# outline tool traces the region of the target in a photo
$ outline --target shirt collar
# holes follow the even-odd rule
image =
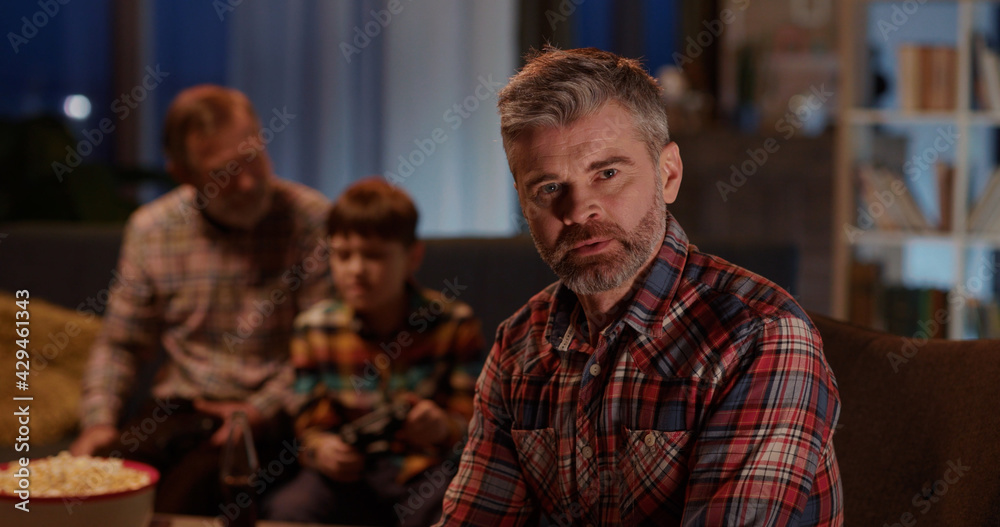
[[[211,217],[207,212],[204,204],[199,202],[198,190],[190,184],[185,184],[186,193],[182,197],[188,210],[197,211],[197,217],[203,233],[208,236],[218,237],[222,239],[248,238],[259,236],[259,232],[266,223],[273,223],[287,220],[291,211],[291,204],[283,191],[285,185],[284,180],[272,175],[271,183],[272,187],[271,202],[268,209],[256,224],[249,228],[244,228],[227,225]]]
[[[431,300],[425,295],[423,291],[412,277],[405,283],[405,293],[407,301],[409,314],[421,312],[424,309],[431,307]],[[349,326],[352,330],[360,334],[363,338],[370,339],[376,339],[383,336],[377,335],[369,328],[364,323],[358,314],[347,303],[339,303],[339,307],[345,319],[350,321]],[[403,321],[402,325],[394,330],[397,333],[404,330],[412,329],[409,318]]]
[[[618,317],[604,329],[604,334],[616,337],[621,331],[623,324],[630,326],[638,333],[655,339],[664,333],[664,323],[677,290],[680,276],[687,261],[689,239],[679,223],[667,211],[665,235],[657,256],[635,281],[637,287],[631,297],[625,300],[620,309],[622,315]],[[578,296],[560,281],[554,292],[547,324],[545,338],[556,350],[565,351],[573,340],[574,334],[572,322],[576,310],[581,309]]]

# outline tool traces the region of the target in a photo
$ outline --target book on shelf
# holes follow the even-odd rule
[[[898,56],[897,93],[899,100],[900,109],[904,111],[913,111],[919,109],[919,71],[920,65],[919,46],[904,44],[898,47]]]
[[[975,83],[974,83],[976,98],[981,109],[989,111],[1000,111],[1000,54],[988,46],[985,37],[981,34],[976,34],[973,38],[974,67]]]
[[[882,230],[931,230],[930,223],[913,198],[903,176],[897,171],[886,168],[879,168],[866,163],[858,166],[859,192],[859,225],[866,228],[876,228]]]
[[[954,111],[957,106],[957,76],[958,54],[955,46],[935,46],[906,43],[898,46],[898,63],[897,90],[900,108],[903,112],[922,111]]]
[[[1000,166],[991,175],[985,188],[969,213],[968,226],[970,232],[985,233],[1000,233]]]
[[[882,264],[875,262],[852,261],[850,271],[849,321],[855,324],[880,330],[910,338],[947,338],[950,315],[947,299],[948,291],[940,289],[907,287],[899,285],[884,285],[882,281]]]
[[[865,327],[884,327],[884,322],[880,315],[878,288],[881,280],[882,267],[880,263],[854,261],[851,265],[849,279],[850,292],[848,313],[850,322]]]
[[[951,230],[952,226],[954,175],[954,168],[949,164],[939,162],[935,164],[935,171],[937,186],[939,220],[937,226],[940,231],[947,232]]]
[[[886,286],[883,292],[885,330],[890,333],[911,338],[947,338],[948,307],[946,290],[923,288],[913,288],[901,286]]]
[[[967,305],[966,314],[968,325],[973,331],[977,338],[1000,338],[1000,305],[993,301],[985,302],[975,299],[971,299]]]

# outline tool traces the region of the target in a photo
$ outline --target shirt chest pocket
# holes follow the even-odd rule
[[[650,519],[680,518],[683,509],[684,491],[688,478],[687,464],[690,453],[691,432],[684,430],[673,431],[635,430],[624,428],[623,442],[619,449],[618,469],[621,475],[620,483],[621,509],[623,518],[631,519],[626,524],[642,524]]]
[[[553,428],[543,428],[545,429],[525,430],[512,429],[511,433],[521,468],[521,472],[532,495],[536,496],[544,510],[552,510],[559,487],[558,474],[558,464],[559,458],[556,434]]]

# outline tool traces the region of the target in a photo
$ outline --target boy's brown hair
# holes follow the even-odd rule
[[[418,219],[418,212],[412,200],[406,192],[380,178],[372,177],[363,179],[349,186],[335,202],[328,215],[327,222],[328,236],[341,235],[355,233],[363,237],[376,237],[391,241],[399,241],[406,247],[412,246],[416,241],[416,227]]]

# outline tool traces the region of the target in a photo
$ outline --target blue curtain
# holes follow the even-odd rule
[[[673,63],[672,55],[678,48],[682,10],[680,0],[586,0],[577,7],[573,16],[573,38],[572,47],[594,47],[642,59],[649,71],[655,75],[660,66]]]
[[[495,92],[516,69],[514,1],[469,2],[458,0],[368,0],[359,2],[302,0],[285,2],[244,2],[231,12],[227,80],[250,95],[266,124],[275,111],[295,115],[286,128],[276,133],[269,146],[279,175],[314,186],[333,198],[353,181],[371,174],[384,174],[412,194],[421,212],[421,236],[506,235],[517,231],[517,223],[512,218],[517,203],[500,141]]]

